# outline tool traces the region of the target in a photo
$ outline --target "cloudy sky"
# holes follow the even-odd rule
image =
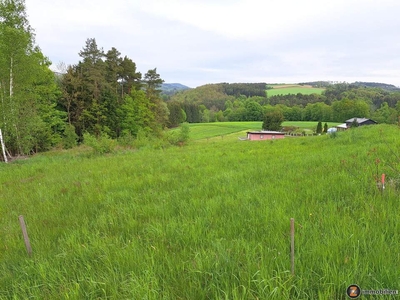
[[[107,51],[113,47],[133,60],[142,74],[155,67],[166,83],[180,83],[192,87],[209,83],[228,82],[247,82],[292,83],[320,80],[341,81],[369,81],[389,83],[400,87],[400,0],[302,0],[116,0],[112,1],[98,0],[26,0],[27,11],[30,23],[35,30],[37,43],[53,63],[54,70],[59,63],[76,64],[80,59],[78,53],[84,46],[87,38],[95,38],[99,47]]]

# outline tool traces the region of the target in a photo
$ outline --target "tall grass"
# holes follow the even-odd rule
[[[347,286],[356,282],[364,289],[398,288],[400,281],[399,261],[400,231],[398,208],[398,189],[388,184],[383,193],[376,187],[376,174],[387,173],[388,180],[398,178],[399,162],[391,150],[399,148],[398,127],[376,125],[338,133],[336,137],[318,136],[259,142],[239,141],[233,137],[157,150],[146,149],[95,156],[79,151],[51,152],[0,166],[0,299],[7,299],[331,299],[344,299]],[[290,217],[295,218],[296,276],[290,274]],[[18,221],[18,215],[24,215],[33,250],[32,259],[26,254]]]

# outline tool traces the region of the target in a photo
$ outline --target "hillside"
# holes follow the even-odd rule
[[[399,130],[397,126],[378,125],[355,128],[332,137],[318,136],[263,142],[248,142],[228,137],[194,142],[184,147],[173,147],[156,150],[146,147],[132,151],[125,149],[106,156],[94,156],[84,148],[46,153],[8,164],[0,164],[0,234],[2,238],[0,245],[1,265],[0,298],[9,299],[235,299],[344,299],[347,287],[352,283],[368,289],[396,289],[398,280],[398,250],[400,246],[400,220],[398,212],[399,186],[399,162],[395,150],[400,147]],[[18,219],[20,215],[24,216],[33,252],[32,258],[27,256]],[[290,218],[295,221],[295,276],[291,276],[290,241]],[[386,187],[383,191],[377,188],[382,173],[386,173]]]
[[[383,83],[371,82],[363,82],[355,81],[357,82],[349,83],[345,83],[353,86],[360,87],[378,88],[387,91],[400,91],[400,88],[392,84]],[[335,84],[344,84],[342,83],[330,81],[314,81],[312,82],[308,82],[298,83],[301,85],[309,85],[313,87],[320,88],[325,88]]]
[[[172,95],[178,92],[179,91],[189,90],[191,88],[179,83],[163,83],[162,82],[161,87],[162,94],[167,95]]]
[[[400,91],[400,88],[395,86],[395,85],[383,83],[369,82],[355,82],[351,84],[353,85],[362,87],[379,88],[388,91]]]

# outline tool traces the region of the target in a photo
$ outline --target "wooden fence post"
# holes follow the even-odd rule
[[[291,237],[291,273],[294,277],[295,273],[295,266],[294,253],[295,255],[294,246],[294,235],[295,231],[294,222],[294,218],[292,218],[290,219]]]
[[[23,235],[26,248],[28,255],[31,256],[32,254],[32,250],[29,239],[25,223],[24,219],[22,215],[20,215],[19,218],[19,220]]]

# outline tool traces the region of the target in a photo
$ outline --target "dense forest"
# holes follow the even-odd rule
[[[0,0],[0,125],[9,156],[45,151],[54,147],[70,147],[83,140],[85,134],[97,137],[103,136],[118,138],[125,135],[135,137],[139,132],[160,134],[167,125],[169,112],[166,104],[160,97],[160,87],[163,81],[155,68],[147,71],[143,76],[137,69],[135,62],[126,56],[122,57],[121,53],[115,48],[105,51],[98,46],[94,38],[89,38],[79,53],[81,60],[74,65],[66,66],[63,74],[56,74],[50,70],[51,63],[36,44],[34,31],[29,24],[24,0]]]
[[[264,115],[278,110],[289,121],[327,121],[341,122],[354,116],[371,118],[380,123],[396,123],[400,114],[400,93],[396,87],[386,84],[358,82],[353,84],[341,83],[337,84],[321,81],[312,83],[312,85],[326,88],[323,94],[266,96],[266,89],[271,88],[265,83],[231,83],[209,84],[192,89],[181,90],[183,86],[176,84],[163,94],[161,88],[164,81],[158,73],[156,68],[148,70],[144,75],[138,71],[136,63],[130,58],[123,55],[114,47],[106,51],[97,44],[95,38],[88,38],[79,53],[80,59],[76,64],[65,66],[61,73],[55,73],[50,69],[51,63],[35,42],[35,34],[29,23],[24,0],[0,0],[0,126],[9,156],[45,151],[55,147],[68,148],[84,141],[85,136],[97,138],[106,137],[111,139],[136,138],[139,134],[163,138],[166,129],[178,126],[184,122],[262,121]]]

